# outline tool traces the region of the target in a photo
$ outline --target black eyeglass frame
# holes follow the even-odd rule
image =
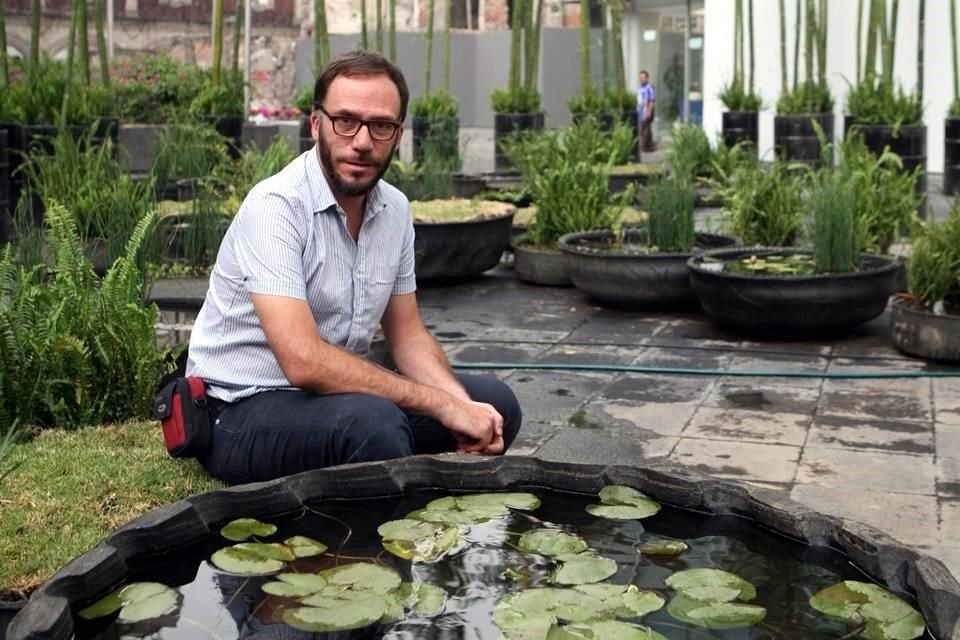
[[[391,141],[396,135],[403,123],[390,120],[378,119],[365,120],[352,116],[339,116],[333,115],[328,112],[321,106],[317,104],[316,109],[330,119],[334,133],[342,137],[352,138],[356,136],[365,125],[372,140],[383,142]],[[389,125],[393,127],[392,133],[387,138],[377,137],[371,128],[371,124]],[[359,123],[356,129],[353,133],[346,134],[338,131],[337,123],[344,120],[350,120]]]

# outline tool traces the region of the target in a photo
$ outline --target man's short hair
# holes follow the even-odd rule
[[[327,64],[317,78],[314,90],[314,110],[322,106],[328,90],[334,79],[340,76],[350,77],[385,74],[391,79],[399,91],[400,99],[400,107],[399,120],[405,119],[409,99],[409,90],[401,70],[382,55],[372,51],[358,49],[353,51],[339,55]]]
[[[648,77],[649,79],[649,73],[645,70],[641,70],[640,73],[640,75],[643,75]]]

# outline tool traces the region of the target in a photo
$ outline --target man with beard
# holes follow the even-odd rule
[[[259,481],[326,466],[448,451],[488,455],[502,454],[520,429],[521,411],[512,390],[494,377],[454,375],[442,349],[421,322],[415,294],[414,231],[408,201],[398,190],[381,180],[401,139],[409,94],[402,72],[378,53],[357,51],[335,58],[316,80],[311,127],[316,147],[252,189],[224,237],[210,280],[210,286],[191,337],[187,373],[207,381],[210,410],[211,444],[199,460],[212,475],[231,483]],[[397,371],[380,368],[365,358],[379,322]]]

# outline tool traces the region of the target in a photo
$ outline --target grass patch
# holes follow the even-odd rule
[[[411,209],[415,222],[424,223],[461,222],[481,220],[500,217],[508,213],[513,208],[512,204],[492,201],[460,199],[441,199],[410,202]]]
[[[152,509],[224,485],[209,476],[195,460],[175,461],[166,453],[158,425],[154,422],[133,421],[120,424],[69,431],[57,430],[43,431],[33,439],[16,445],[8,462],[19,465],[0,485],[0,599],[27,594],[71,559],[92,547],[112,530]]]
[[[624,208],[621,222],[625,225],[637,225],[645,223],[648,217],[648,212],[629,206]],[[517,209],[513,221],[513,226],[523,227],[527,226],[533,222],[536,216],[536,205]]]

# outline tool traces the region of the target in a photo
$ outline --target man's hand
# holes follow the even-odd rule
[[[484,455],[497,455],[504,451],[503,432],[503,418],[491,404],[472,401],[465,402],[454,398],[451,403],[437,418],[451,432],[458,444],[457,452],[476,453]]]

